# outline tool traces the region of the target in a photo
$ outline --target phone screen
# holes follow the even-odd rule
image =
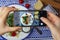
[[[25,27],[38,26],[46,26],[46,24],[41,21],[40,18],[42,17],[46,17],[47,19],[47,11],[43,11],[35,10],[18,10],[20,11],[15,11],[14,14],[14,25],[19,26]]]

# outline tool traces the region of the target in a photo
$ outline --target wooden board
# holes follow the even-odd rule
[[[59,14],[58,16],[60,16],[60,0],[40,0],[46,5],[48,5],[49,4],[56,9]]]

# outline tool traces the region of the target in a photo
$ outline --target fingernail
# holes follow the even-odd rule
[[[15,9],[13,10],[19,10],[13,6],[11,7]]]
[[[15,8],[13,5],[12,8]]]
[[[14,9],[17,10],[17,8]]]
[[[39,18],[42,19],[44,19],[44,17]]]

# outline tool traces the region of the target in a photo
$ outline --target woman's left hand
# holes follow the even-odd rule
[[[4,34],[5,33],[14,31],[19,30],[22,28],[20,27],[10,27],[6,25],[6,20],[9,14],[9,12],[17,10],[15,9],[17,8],[9,7],[0,7],[0,35]]]

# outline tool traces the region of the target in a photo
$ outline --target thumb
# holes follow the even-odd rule
[[[42,17],[40,18],[46,25],[47,23],[47,25],[51,31],[56,30],[56,28],[53,23],[46,18]]]
[[[20,30],[23,28],[21,27],[6,27],[6,32],[10,32]]]

